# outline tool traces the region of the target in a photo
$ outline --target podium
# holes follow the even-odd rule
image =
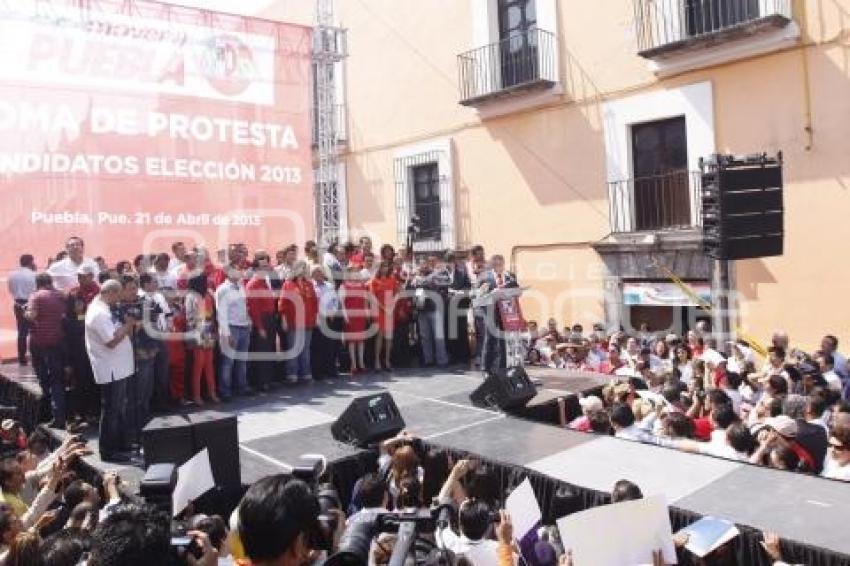
[[[526,329],[519,299],[528,287],[515,287],[498,289],[478,296],[473,299],[473,307],[493,307],[497,308],[500,316],[502,333],[504,332],[506,367],[520,367],[524,366],[525,353],[520,334]]]

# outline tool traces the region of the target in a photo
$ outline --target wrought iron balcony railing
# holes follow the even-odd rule
[[[639,55],[650,58],[659,54],[703,41],[709,42],[725,35],[743,34],[757,30],[761,27],[782,27],[792,20],[791,0],[634,0],[635,18]]]
[[[612,233],[625,233],[647,231],[682,230],[701,226],[701,173],[684,170],[676,170],[665,174],[618,181],[609,183],[609,212]]]
[[[474,105],[485,100],[521,90],[550,87],[557,83],[557,40],[553,33],[535,28],[522,32],[516,33],[497,42],[458,55],[460,103],[464,105]]]

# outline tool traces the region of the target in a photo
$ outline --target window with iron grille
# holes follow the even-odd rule
[[[416,166],[411,169],[413,196],[412,194],[413,211],[419,220],[419,232],[415,236],[416,240],[428,239],[441,240],[441,212],[439,163],[435,162]]]
[[[408,228],[412,226],[411,219],[418,218],[417,229],[413,238],[414,250],[421,252],[436,252],[453,249],[455,245],[453,165],[450,139],[438,139],[398,150],[394,160],[394,171],[396,194],[397,233],[399,242],[404,242],[408,236]]]

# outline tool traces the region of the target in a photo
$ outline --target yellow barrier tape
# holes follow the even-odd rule
[[[708,312],[712,311],[712,305],[704,300],[696,293],[692,290],[690,286],[669,269],[666,265],[656,261],[656,266],[678,287],[692,300],[696,303],[698,307]],[[736,329],[736,333],[747,342],[754,351],[763,357],[767,357],[768,353],[766,349],[753,337],[739,326]]]

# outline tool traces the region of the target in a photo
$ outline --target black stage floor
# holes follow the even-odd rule
[[[638,484],[646,495],[664,494],[670,504],[695,513],[720,517],[757,529],[774,531],[790,540],[850,555],[850,539],[844,530],[850,513],[850,491],[847,484],[614,439],[579,433],[474,407],[469,403],[468,394],[482,381],[478,374],[463,371],[427,373],[413,370],[392,375],[368,375],[356,380],[344,378],[332,382],[282,386],[266,394],[215,407],[238,414],[242,481],[247,484],[268,474],[287,470],[303,454],[324,454],[331,461],[358,454],[358,449],[333,441],[329,426],[356,396],[386,390],[390,392],[401,410],[409,431],[434,444],[465,451],[505,464],[527,468],[574,485],[608,493],[618,479],[628,479]],[[544,371],[540,398],[546,402],[571,391],[583,391],[599,384],[582,378],[559,377],[556,381]],[[95,458],[90,464],[101,467]]]

